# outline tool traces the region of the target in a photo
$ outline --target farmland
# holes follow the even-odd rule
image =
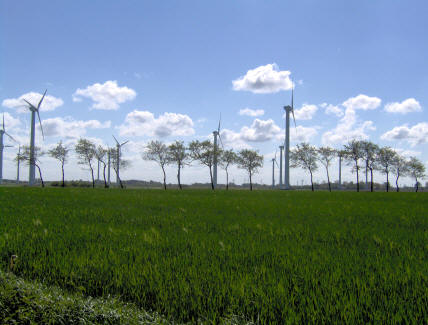
[[[93,297],[114,296],[125,302],[131,302],[145,310],[154,311],[175,322],[209,321],[218,323],[234,317],[264,323],[326,323],[405,322],[428,323],[428,195],[424,193],[390,193],[247,191],[227,191],[189,190],[182,191],[25,188],[2,187],[0,191],[0,268],[5,272],[8,268],[11,255],[16,254],[18,259],[13,272],[18,277],[57,286],[65,291]]]

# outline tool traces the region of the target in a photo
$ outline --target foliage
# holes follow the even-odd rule
[[[318,158],[318,153],[316,147],[312,146],[307,143],[300,143],[302,144],[297,144],[296,148],[290,151],[290,160],[291,162],[290,167],[293,168],[300,167],[310,172],[311,186],[312,191],[314,191],[313,178],[313,172],[317,170],[318,168],[317,162]]]
[[[57,160],[61,163],[62,177],[62,187],[66,186],[65,185],[64,168],[65,163],[67,162],[68,156],[70,149],[66,147],[62,144],[61,140],[57,145],[57,146],[48,151],[49,156]]]
[[[78,159],[78,164],[84,165],[88,165],[91,172],[92,182],[92,186],[94,189],[95,185],[94,174],[92,163],[95,157],[96,148],[94,143],[88,139],[80,138],[75,146],[75,151],[77,155]]]
[[[377,167],[378,156],[379,150],[379,146],[369,141],[361,141],[362,157],[365,161],[366,168],[370,170],[370,187],[372,193],[373,191],[373,172]]]
[[[163,143],[157,140],[152,140],[146,145],[146,149],[142,155],[143,159],[146,160],[153,161],[159,164],[162,170],[163,174],[163,182],[164,188],[166,191],[166,179],[165,166],[170,163],[170,157],[168,153],[168,147]]]
[[[409,173],[414,179],[415,177],[416,186],[415,191],[418,192],[419,186],[419,179],[426,177],[425,172],[425,167],[421,161],[415,157],[411,157],[408,163],[408,167]]]
[[[180,176],[181,169],[185,166],[190,164],[190,157],[184,144],[183,141],[175,141],[175,142],[169,145],[168,148],[168,156],[171,163],[175,163],[177,166],[177,179],[179,188],[182,189],[181,181]]]
[[[388,193],[389,189],[389,175],[391,167],[393,163],[397,156],[397,153],[389,147],[379,148],[377,155],[378,170],[382,173],[386,175],[387,179],[386,180],[386,190]]]
[[[214,185],[213,181],[212,168],[214,160],[214,147],[213,143],[208,140],[202,141],[195,140],[190,142],[188,147],[190,156],[191,159],[199,162],[199,163],[208,167],[210,172],[211,187],[214,191]],[[217,154],[222,154],[219,152],[219,148],[217,148]]]
[[[428,193],[358,193],[347,192],[325,193],[266,191],[220,191],[188,190],[184,191],[79,189],[65,188],[62,192],[50,187],[42,191],[37,188],[1,187],[0,194],[1,231],[0,236],[0,269],[7,270],[11,254],[19,255],[15,271],[17,276],[57,286],[62,290],[96,298],[118,296],[125,302],[131,302],[146,310],[156,311],[175,323],[190,322],[219,323],[235,315],[262,324],[355,323],[427,323],[428,248],[426,241]],[[36,298],[28,297],[26,306],[32,307]],[[84,310],[77,308],[76,313],[87,314]]]
[[[258,151],[247,149],[244,149],[240,150],[237,156],[237,163],[239,168],[246,170],[249,176],[250,188],[251,191],[253,189],[252,184],[252,177],[263,165],[263,156],[259,155]]]
[[[337,155],[336,150],[330,147],[321,147],[319,148],[318,149],[318,159],[323,166],[325,167],[327,176],[329,190],[331,193],[331,186],[329,174],[329,167],[331,163],[331,162],[336,156]]]
[[[228,191],[229,187],[229,176],[228,169],[230,165],[235,164],[238,162],[238,157],[236,153],[232,150],[225,150],[221,152],[221,153],[219,161],[219,165],[224,168],[224,169],[226,173],[226,188]]]
[[[353,140],[347,143],[344,147],[345,154],[345,158],[352,166],[353,164],[353,169],[356,173],[356,174],[357,193],[360,189],[359,186],[359,171],[360,169],[359,160],[363,158],[364,156],[364,149],[362,141]]]
[[[39,157],[40,158],[46,153],[42,151],[40,147],[36,146],[34,148],[34,157],[33,155],[34,162],[34,166],[38,169],[39,175],[41,181],[42,187],[44,187],[44,183],[41,170]],[[31,160],[31,153],[30,146],[23,146],[21,147],[22,151],[16,156],[16,160],[22,161],[29,165]]]

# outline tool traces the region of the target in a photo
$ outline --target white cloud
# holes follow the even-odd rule
[[[4,117],[4,126],[7,133],[9,130],[21,125],[21,123],[19,119],[13,117],[10,113],[6,112],[5,111],[1,117],[0,116],[1,120],[0,122],[3,126],[3,115]]]
[[[249,108],[243,108],[245,109],[240,109],[239,114],[239,115],[244,116],[248,116],[255,117],[264,115],[264,113],[265,113],[263,109],[258,109],[254,110]]]
[[[381,102],[381,99],[376,97],[370,97],[366,95],[361,94],[357,96],[350,98],[344,102],[343,103],[342,105],[348,110],[359,110],[357,109],[364,110],[371,110],[375,109],[380,106]]]
[[[315,105],[304,104],[301,108],[294,111],[296,120],[311,120],[317,111],[318,109],[319,108]]]
[[[165,137],[170,136],[189,136],[194,134],[193,123],[192,119],[187,115],[167,112],[161,115],[157,119],[150,111],[143,111],[135,110],[129,113],[128,113],[125,119],[125,123],[120,126],[119,125],[120,135],[137,136]]]
[[[273,137],[281,132],[281,130],[275,123],[272,119],[265,120],[255,119],[250,127],[245,126],[241,128],[240,135],[241,139],[251,142],[262,142],[267,141],[273,138]]]
[[[421,154],[421,152],[419,151],[410,150],[399,148],[395,148],[397,149],[392,149],[394,150],[399,154],[405,157],[411,157],[420,156]]]
[[[82,97],[90,98],[94,103],[92,106],[93,109],[106,110],[115,110],[119,109],[119,104],[123,103],[127,101],[132,100],[136,97],[136,93],[134,90],[127,87],[120,87],[117,85],[117,81],[106,81],[104,84],[96,83],[87,87],[84,89],[77,89],[73,96],[73,101],[78,102],[82,101]]]
[[[237,79],[232,81],[233,85],[233,89],[236,91],[249,91],[255,93],[274,93],[278,92],[282,90],[288,90],[292,88],[292,82],[290,78],[291,71],[280,71],[277,65],[274,63],[272,64],[268,64],[264,66],[260,66],[252,70],[248,70],[245,76],[242,76]]]
[[[424,122],[416,124],[412,127],[408,127],[407,124],[401,126],[395,127],[391,130],[385,133],[381,137],[381,139],[390,141],[395,140],[405,140],[410,143],[412,147],[416,145],[428,142],[428,123]]]
[[[86,121],[76,120],[70,117],[61,118],[63,117],[57,117],[43,120],[42,123],[43,129],[45,136],[56,136],[66,138],[68,139],[73,138],[78,138],[86,134],[86,129],[98,129],[107,128],[111,127],[111,122],[107,121],[103,123],[97,120],[90,120]]]
[[[385,105],[385,111],[392,113],[396,113],[405,114],[413,112],[419,112],[422,110],[420,104],[416,99],[412,98],[408,98],[400,103],[398,102],[389,103]]]
[[[290,131],[290,140],[296,142],[310,142],[311,139],[318,134],[317,130],[313,127],[309,127],[297,126],[297,128],[291,128]],[[284,139],[284,137],[281,138]]]
[[[333,130],[325,132],[322,136],[322,143],[325,145],[332,145],[340,143],[342,144],[354,139],[359,139],[361,140],[368,139],[367,131],[375,130],[375,128],[372,121],[365,121],[361,123],[358,123],[356,110],[373,110],[380,106],[381,102],[381,99],[360,94],[358,96],[350,98],[341,104],[346,108],[344,115],[337,125]]]
[[[35,92],[31,92],[24,94],[17,98],[11,98],[3,100],[2,105],[8,108],[15,108],[20,113],[28,112],[28,108],[25,107],[29,105],[23,100],[25,99],[29,102],[35,106],[37,106],[43,95],[39,93]],[[40,111],[52,111],[59,107],[63,105],[63,100],[50,95],[46,95],[40,107]]]
[[[338,117],[342,117],[344,114],[343,109],[342,109],[338,106],[337,106],[330,104],[324,103],[320,105],[321,107],[325,108],[325,114],[330,115],[334,115]]]

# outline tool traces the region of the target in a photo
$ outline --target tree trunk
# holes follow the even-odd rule
[[[398,180],[399,180],[400,175],[399,171],[397,171],[396,184],[396,192],[399,192]]]
[[[250,185],[250,191],[252,191],[252,174],[250,171],[249,175]]]
[[[386,187],[386,191],[389,192],[389,173],[390,172],[386,171],[387,180]]]
[[[419,184],[417,179],[415,176],[416,184],[416,188],[415,192],[419,192],[418,191]]]
[[[225,169],[226,173],[226,190],[230,189],[229,188],[228,179],[228,172],[227,168]]]
[[[103,168],[103,175],[105,188],[108,188],[108,186],[106,178],[106,173],[105,175],[107,165],[104,163],[103,162],[104,167]]]
[[[212,173],[212,169],[210,165],[209,167],[210,173],[211,184],[212,190],[214,190],[213,177]]]
[[[356,160],[356,168],[357,184],[357,192],[359,192],[359,172],[358,167],[358,163]]]
[[[329,192],[331,192],[331,185],[329,177],[329,174],[328,167],[326,167],[328,182]]]
[[[44,182],[42,177],[41,170],[38,164],[36,164],[34,165],[38,168],[40,179],[41,179],[42,187],[44,187]]]
[[[313,177],[313,175],[311,170],[308,171],[310,171],[311,185],[312,192],[314,192]]]
[[[92,180],[92,185],[94,189],[95,187],[94,172],[92,166],[90,165]]]
[[[62,187],[65,187],[65,183],[64,170],[64,163],[62,163],[61,167],[62,165]]]
[[[371,178],[371,183],[370,187],[371,185],[370,189],[371,187],[371,192],[375,191],[373,189],[373,168],[370,168]]]
[[[168,189],[166,187],[166,175],[163,164],[161,167],[162,167],[163,175],[164,175],[163,178],[164,190]]]
[[[180,179],[180,174],[181,166],[182,165],[178,164],[178,170],[177,177],[179,189],[182,190],[182,187]]]

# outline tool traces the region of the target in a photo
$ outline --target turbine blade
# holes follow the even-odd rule
[[[279,165],[276,159],[275,158],[275,162],[278,168],[279,168]]]
[[[5,127],[4,118],[4,112],[3,114],[3,131],[5,131]]]
[[[295,129],[297,129],[296,124],[294,112],[294,84],[292,80],[292,93],[291,104],[293,119],[295,125]]]
[[[119,143],[117,139],[116,139],[114,135],[113,136],[113,137],[116,142],[118,146],[119,144]]]
[[[31,107],[35,109],[38,109],[36,107],[25,99],[23,98],[24,101]]]
[[[39,121],[41,129],[43,139],[44,141],[44,134],[42,126],[40,117],[39,112],[39,110],[37,110],[37,114]]]
[[[292,108],[292,110],[293,120],[295,125],[295,129],[297,129],[295,118],[294,112],[294,108]]]
[[[129,140],[126,141],[119,145],[122,146],[129,142]]]
[[[18,143],[18,141],[14,139],[11,135],[6,132],[4,132],[7,136],[17,143]]]
[[[220,115],[218,126],[218,130],[217,130],[219,134],[220,132],[221,118],[221,112]]]
[[[221,137],[220,132],[218,134],[220,142],[222,149],[224,149],[224,148]]]
[[[41,99],[38,104],[37,109],[39,109],[44,98],[46,94],[47,90],[48,89],[46,89]]]

